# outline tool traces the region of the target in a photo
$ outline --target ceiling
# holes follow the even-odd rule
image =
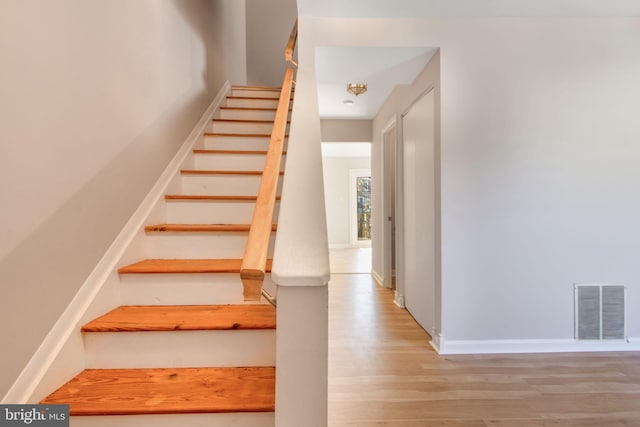
[[[318,87],[319,112],[322,118],[364,119],[372,119],[397,84],[410,84],[424,68],[435,52],[435,48],[392,47],[320,47],[316,49],[316,68]],[[367,83],[368,91],[356,97],[346,91],[346,83]],[[351,105],[344,105],[347,100],[354,103]]]
[[[316,51],[319,109],[321,118],[362,119],[372,119],[396,84],[410,84],[425,66],[435,52],[435,48],[381,47],[319,47]],[[530,16],[534,17],[551,16],[567,17],[572,16],[606,17],[621,16],[640,16],[640,0],[347,0],[298,0],[298,11],[301,16],[360,18],[445,18],[468,17]],[[356,97],[346,92],[346,83],[368,83],[368,92]],[[350,107],[344,104],[344,100],[351,100],[355,103]]]
[[[565,17],[572,16],[606,17],[621,16],[640,16],[640,1],[636,0],[347,0],[298,0],[298,12],[300,16],[331,17],[360,18],[443,18],[466,17],[501,17],[526,16],[530,17],[553,16]]]

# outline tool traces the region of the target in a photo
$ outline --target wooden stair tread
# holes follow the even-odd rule
[[[230,99],[251,99],[270,100],[278,100],[279,98],[278,96],[270,97],[264,97],[246,96],[229,95],[225,98]]]
[[[179,274],[184,273],[188,274],[193,273],[239,273],[242,263],[242,259],[147,259],[136,263],[121,267],[118,271],[121,274]],[[271,260],[267,260],[267,271],[271,271]]]
[[[221,106],[223,107],[218,107],[222,110],[244,110],[255,111],[253,110],[262,111],[277,111],[277,109],[275,108],[255,107],[237,107]],[[292,111],[292,108],[290,108],[289,111]]]
[[[187,175],[262,175],[264,171],[249,171],[227,170],[201,170],[183,169],[180,174]],[[280,171],[280,175],[284,175],[284,171]]]
[[[71,416],[108,415],[178,414],[187,413],[273,412],[275,405],[275,367],[241,367],[239,368],[170,368],[148,369],[87,369],[43,400],[42,404],[69,404]]]
[[[223,154],[238,155],[236,154],[243,155],[245,154],[250,155],[266,155],[268,151],[264,150],[220,150],[198,149],[193,149],[194,154]],[[287,150],[283,151],[283,155],[287,154],[286,151]]]
[[[244,119],[221,119],[215,118],[214,117],[213,122],[237,123],[241,123],[243,124],[247,123],[256,124],[273,124],[274,120],[260,120],[254,119],[256,120]],[[290,124],[290,120],[286,122]]]
[[[155,225],[149,225],[145,227],[145,232],[248,232],[250,229],[250,224],[157,224]],[[274,224],[271,230],[276,231],[278,225]]]
[[[205,133],[204,135],[208,137],[239,137],[262,138],[269,138],[272,136],[269,134],[260,134],[238,133]],[[285,135],[286,138],[289,135]]]
[[[274,307],[269,304],[244,304],[242,305],[200,305],[142,306],[121,306],[93,320],[82,327],[82,332],[122,332],[145,331],[172,331],[258,329],[276,329],[276,312]]]
[[[165,195],[165,200],[180,200],[184,201],[188,200],[195,201],[241,201],[256,201],[257,196],[236,196],[214,195],[173,195]],[[276,200],[280,200],[281,196],[276,196]]]
[[[281,91],[281,87],[270,86],[248,85],[232,85],[232,90],[245,90],[266,91],[275,91],[279,92]]]
[[[280,97],[266,97],[246,96],[227,96],[227,99],[232,99],[253,100],[261,100],[274,101],[278,101]],[[294,100],[293,96],[289,99]]]

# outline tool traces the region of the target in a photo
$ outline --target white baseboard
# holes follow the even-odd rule
[[[394,302],[397,306],[401,308],[405,308],[405,302],[404,295],[400,294],[396,291],[394,298]]]
[[[532,353],[575,352],[599,352],[622,351],[640,351],[640,338],[632,338],[625,340],[587,341],[579,341],[574,339],[524,340],[454,340],[448,341],[441,335],[432,340],[432,345],[440,355],[467,354],[499,354]]]
[[[442,354],[441,349],[440,351],[441,344],[442,334],[433,333],[432,340],[430,344],[434,349],[437,353]]]
[[[372,270],[371,273],[372,276],[377,283],[380,287],[387,287],[384,285],[384,281],[383,277],[378,274],[375,270]]]
[[[83,284],[66,309],[52,328],[1,402],[14,404],[27,403],[33,398],[34,393],[50,369],[77,370],[78,365],[84,365],[84,355],[74,362],[63,356],[59,359],[67,359],[61,362],[62,366],[53,366],[61,353],[68,354],[65,350],[68,345],[78,347],[74,333],[78,332],[78,326],[83,316],[90,308],[116,268],[117,264],[133,240],[157,202],[163,195],[166,189],[195,144],[200,138],[218,106],[222,104],[231,87],[227,80],[222,88],[153,187]],[[61,372],[56,375],[62,377],[71,377],[75,372]]]

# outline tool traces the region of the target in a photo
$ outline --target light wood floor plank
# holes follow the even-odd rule
[[[408,312],[393,304],[393,291],[380,288],[369,274],[333,274],[329,289],[329,427],[365,427],[396,426],[400,427],[451,426],[459,427],[618,426],[640,426],[640,354],[631,352],[613,353],[589,353],[439,356],[429,345],[430,337],[417,324]],[[339,268],[344,269],[344,259]]]

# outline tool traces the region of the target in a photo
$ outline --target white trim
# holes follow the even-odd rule
[[[431,339],[430,344],[434,349],[437,353],[442,354],[440,350],[441,346],[441,342],[443,341],[443,335],[441,334],[434,333],[432,336],[432,341]]]
[[[30,398],[76,330],[81,319],[102,289],[128,247],[161,197],[195,144],[201,137],[206,127],[210,122],[217,107],[222,104],[231,87],[229,81],[227,81],[179,150],[164,171],[154,186],[145,198],[88,277],[63,313],[52,328],[1,402],[26,403]]]
[[[399,293],[398,293],[397,289],[394,298],[394,302],[398,307],[402,308],[406,308],[405,303],[404,295]]]
[[[398,163],[397,158],[399,135],[398,125],[400,121],[398,114],[394,114],[381,131],[382,150],[382,178],[383,212],[382,216],[383,228],[382,240],[383,262],[383,287],[392,288],[393,276],[393,256],[398,262],[397,253],[392,255],[392,243],[395,239],[395,245],[397,249],[397,232],[394,236],[394,225],[397,220],[398,189],[397,182],[397,171]],[[393,189],[389,182],[390,176],[389,141],[388,136],[395,132],[395,143],[393,147],[395,158],[393,167],[394,182]],[[391,200],[389,193],[393,191],[393,200]],[[392,206],[394,212],[392,216],[391,214]],[[393,220],[389,220],[390,216]]]
[[[384,282],[384,280],[382,276],[375,271],[373,270],[372,269],[371,274],[372,276],[377,283],[380,287],[385,287]]]
[[[573,339],[567,339],[495,340],[458,340],[446,341],[441,334],[436,350],[442,355],[461,354],[494,354],[527,353],[572,352],[599,352],[622,351],[640,351],[640,338],[636,338],[625,340],[587,341],[580,341]]]
[[[398,307],[405,308],[405,271],[404,266],[405,226],[404,222],[405,206],[404,207],[405,200],[404,195],[405,191],[404,174],[404,138],[402,118],[400,114],[396,113],[396,190],[396,196],[395,200],[396,206],[395,212],[396,218],[396,232],[395,236],[396,240],[396,286],[394,302]]]

